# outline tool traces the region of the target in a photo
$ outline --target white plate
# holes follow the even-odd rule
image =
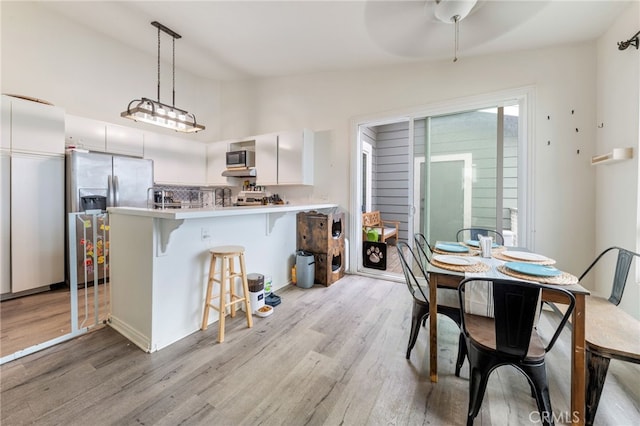
[[[435,255],[433,258],[437,261],[443,263],[454,265],[465,266],[474,265],[480,262],[480,259],[476,257],[464,256],[465,257],[460,256],[442,255]]]
[[[549,259],[548,257],[538,254],[529,252],[519,251],[505,251],[501,254],[510,258],[519,260],[528,261],[548,261]]]

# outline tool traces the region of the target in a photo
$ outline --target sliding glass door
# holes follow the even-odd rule
[[[420,196],[414,200],[419,204],[420,215],[414,219],[414,227],[424,233],[430,241],[455,239],[457,230],[466,227],[479,227],[495,229],[506,235],[511,243],[517,243],[518,183],[518,135],[519,109],[517,105],[506,107],[496,107],[431,117],[416,121],[414,142],[415,162],[418,171],[414,175],[414,193]]]
[[[529,209],[531,192],[528,187],[529,154],[527,128],[530,90],[512,95],[489,97],[485,100],[457,101],[452,105],[426,111],[379,122],[362,122],[358,124],[357,171],[358,181],[355,188],[358,194],[354,212],[380,211],[382,218],[400,222],[398,239],[389,241],[387,269],[381,271],[363,267],[362,232],[352,234],[355,244],[352,260],[358,267],[358,271],[381,275],[402,275],[394,245],[395,241],[405,241],[412,245],[414,233],[421,232],[432,242],[439,240],[455,240],[457,231],[462,228],[477,227],[496,229],[504,235],[506,244],[526,247],[531,220]]]

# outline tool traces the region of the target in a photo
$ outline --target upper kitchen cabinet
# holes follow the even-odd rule
[[[144,137],[143,132],[137,129],[127,127],[113,124],[102,121],[71,115],[67,115],[65,125],[65,145],[85,149],[92,151],[126,155],[138,157],[143,157]]]
[[[43,103],[12,97],[3,96],[3,129],[9,121],[5,122],[5,109],[10,107],[10,121],[11,125],[10,148],[16,152],[30,152],[46,154],[64,154],[64,139],[65,117],[64,109]],[[5,130],[3,130],[2,147],[10,143],[5,140]]]
[[[230,184],[227,177],[222,176],[222,172],[226,169],[226,155],[229,145],[227,142],[214,142],[206,145],[206,154],[207,184],[213,186],[226,186]]]
[[[207,147],[204,143],[184,138],[175,137],[152,133],[145,133],[144,157],[154,160],[154,179],[156,184],[200,186],[207,184]]]
[[[106,152],[106,123],[101,121],[72,115],[66,115],[65,120],[65,146],[69,147],[71,146],[92,151]]]
[[[307,129],[298,131],[282,132],[278,133],[278,159],[277,164],[278,172],[278,184],[283,185],[313,185],[314,175],[314,163],[313,159],[314,147],[314,133]],[[258,169],[258,176],[260,176],[260,169]]]
[[[228,141],[209,144],[207,154],[208,181],[209,185],[219,185],[226,184],[225,178],[221,177],[221,173],[226,169],[226,160],[225,151],[245,150],[255,151],[255,168],[256,172],[255,183],[262,186],[285,185],[313,185],[314,173],[314,163],[313,159],[314,145],[314,133],[309,130],[303,130],[266,134]]]
[[[143,157],[144,153],[144,133],[140,130],[128,127],[107,123],[106,126],[106,152],[116,154],[131,155],[129,156]]]
[[[260,185],[277,185],[279,182],[278,167],[279,169],[279,159],[278,134],[270,134],[255,137],[255,147],[256,179],[256,183]]]

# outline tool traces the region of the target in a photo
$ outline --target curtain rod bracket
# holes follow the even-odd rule
[[[629,39],[625,41],[618,42],[618,49],[621,50],[625,50],[630,46],[634,46],[638,51],[639,47],[640,30],[636,34]]]

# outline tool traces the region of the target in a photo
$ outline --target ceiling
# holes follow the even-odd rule
[[[335,0],[259,1],[174,1],[44,2],[44,6],[125,44],[153,56],[157,56],[157,29],[150,25],[150,21],[158,21],[183,36],[176,43],[176,66],[200,76],[221,80],[235,80],[373,67],[421,61],[447,61],[453,59],[454,39],[454,25],[435,20],[433,16],[433,0],[421,1],[339,1]],[[629,2],[614,0],[533,0],[479,0],[467,17],[460,22],[459,61],[473,56],[592,40],[604,33]],[[161,39],[163,60],[171,61],[171,38],[166,35]]]

